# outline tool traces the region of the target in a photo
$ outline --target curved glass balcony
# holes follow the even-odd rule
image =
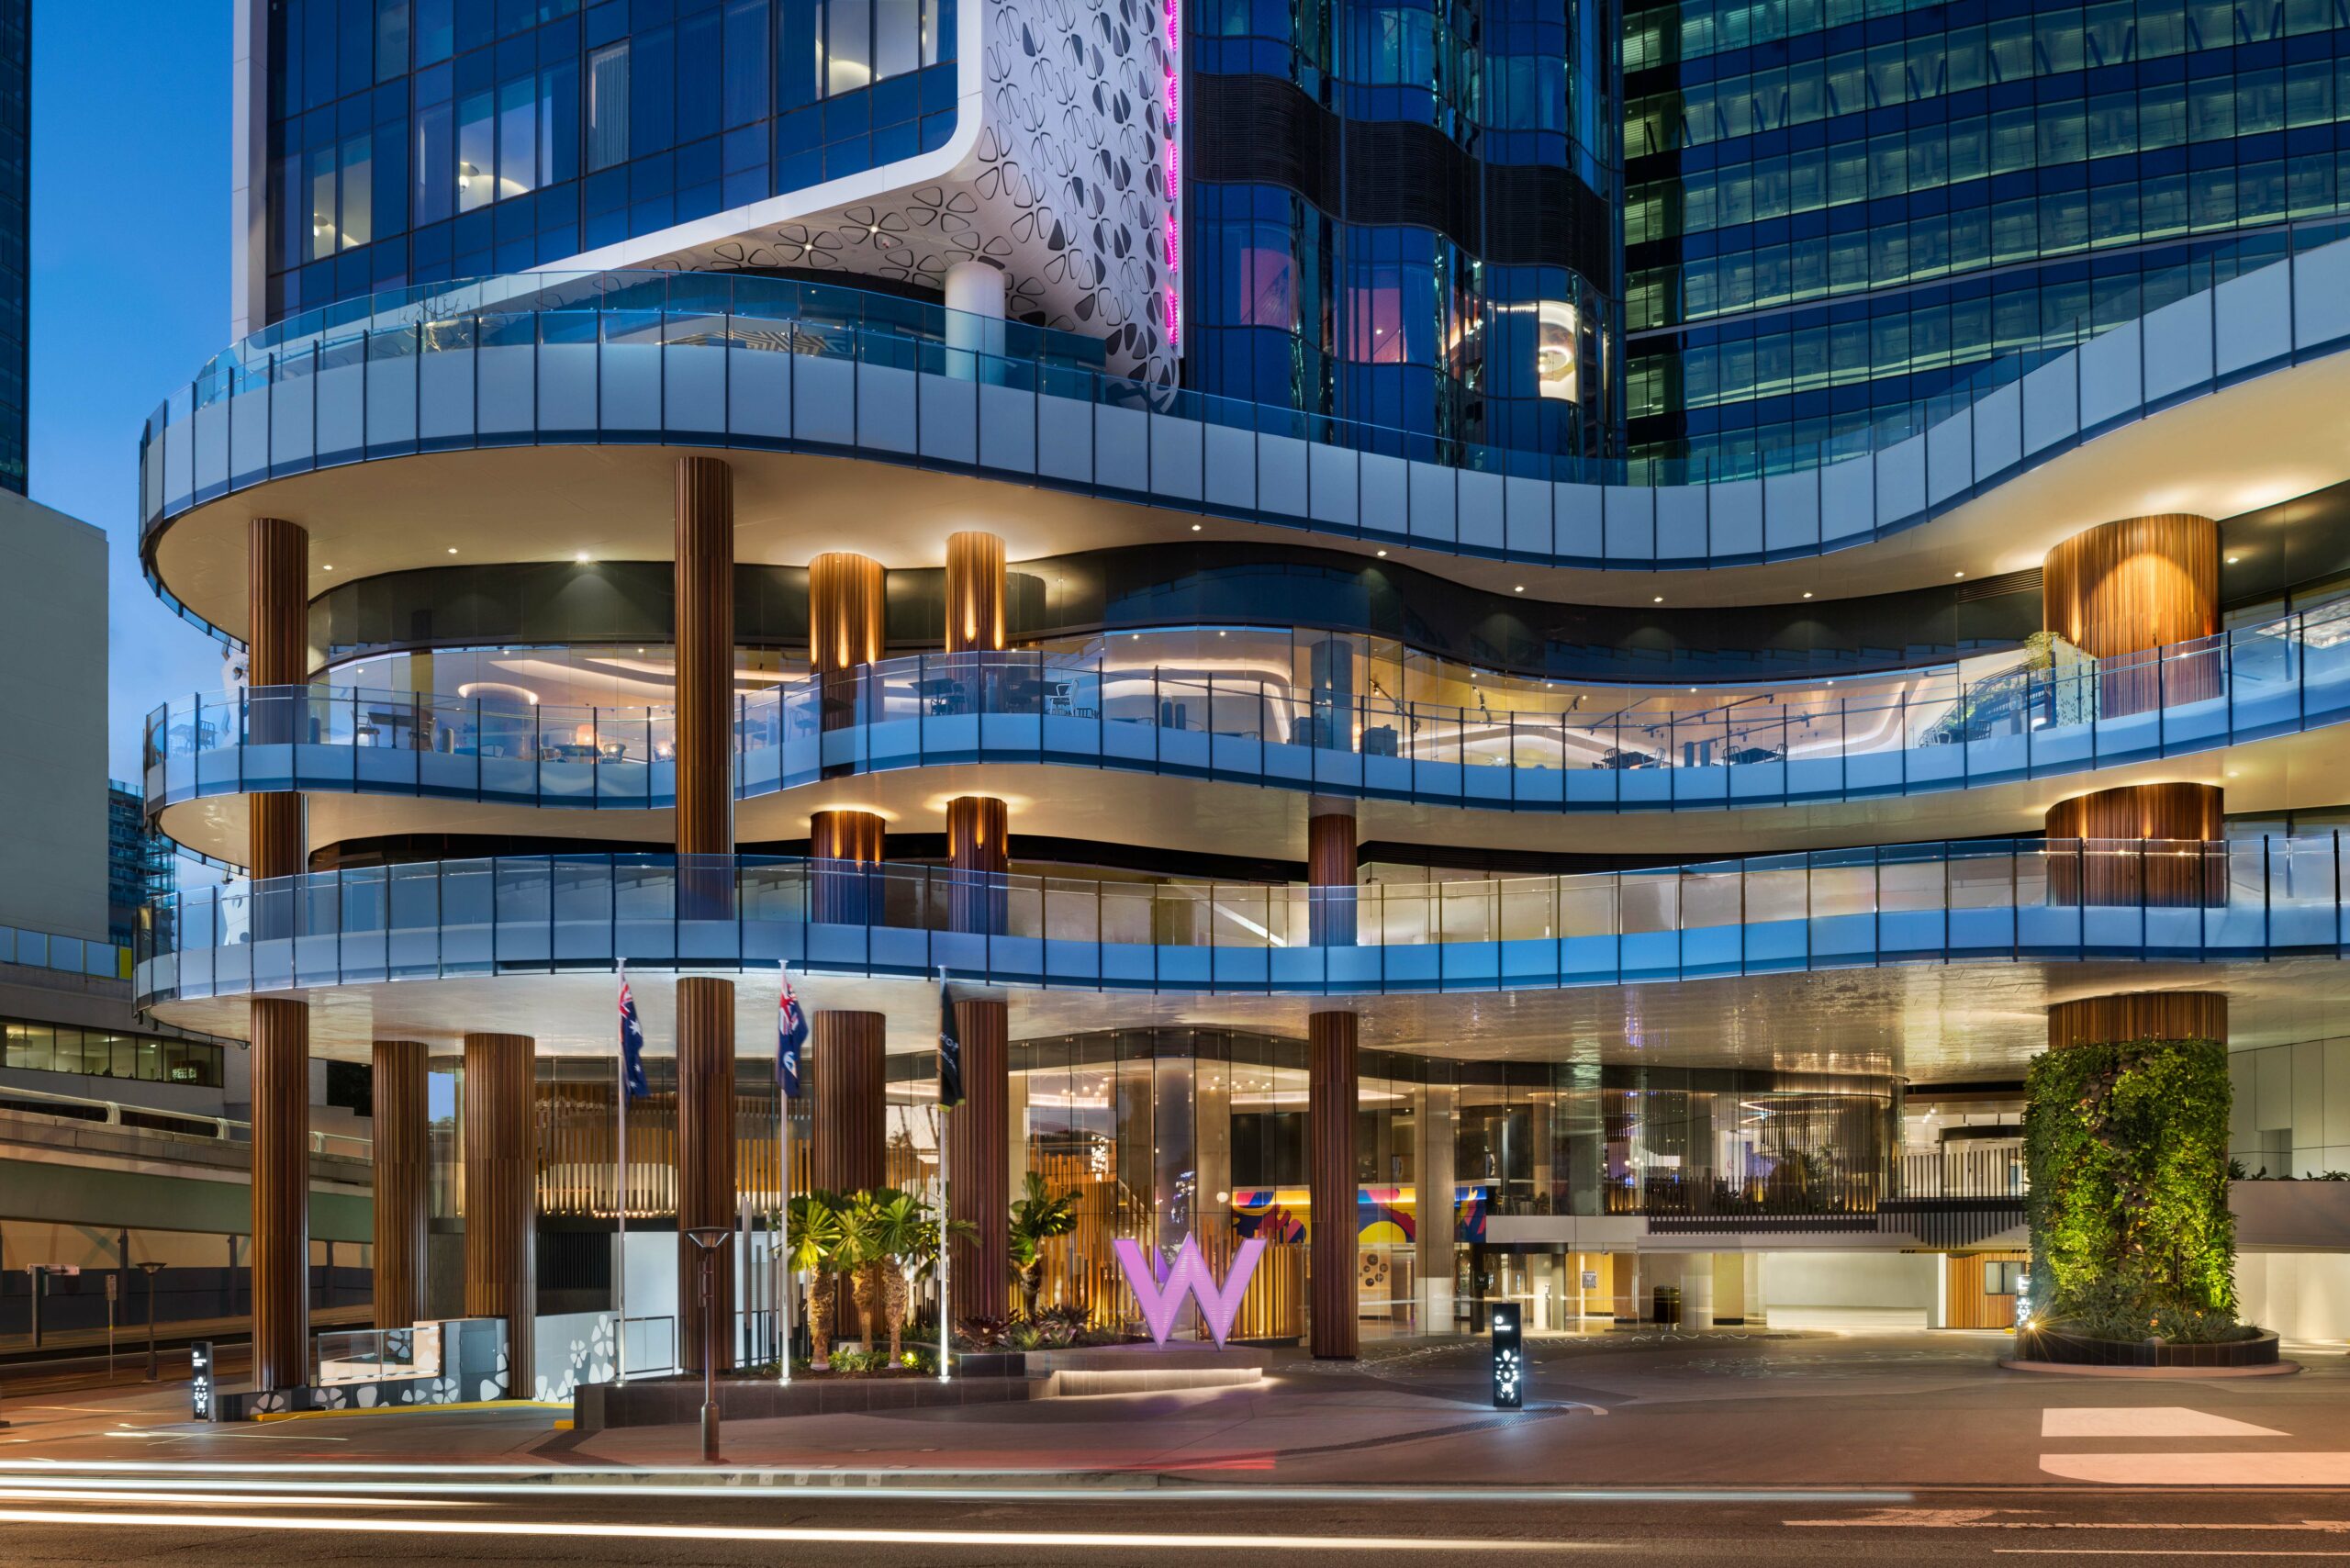
[[[1761,857],[1629,873],[1311,889],[1298,885],[1113,881],[747,857],[562,856],[431,862],[229,884],[176,893],[150,907],[135,972],[142,1003],[256,991],[439,978],[607,969],[621,958],[638,967],[756,969],[784,962],[820,972],[957,979],[1031,987],[1247,993],[1329,993],[1573,987],[1915,962],[2124,959],[2193,961],[2343,954],[2349,943],[2338,834],[2220,842],[1974,841]]]
[[[926,655],[886,661],[834,678],[802,678],[737,702],[737,798],[771,794],[839,773],[977,762],[1102,767],[1450,806],[1573,812],[1777,806],[1970,788],[2140,762],[2327,725],[2350,713],[2350,600],[2123,659],[2092,661],[2060,648],[2048,668],[1988,659],[1854,682],[1835,697],[1788,705],[1740,695],[1740,689],[1613,689],[1617,705],[1504,709],[1321,696],[1259,678],[1202,680],[1032,652]],[[278,790],[381,793],[578,809],[639,809],[674,805],[674,719],[666,710],[575,708],[328,687],[282,687],[158,708],[146,722],[145,794],[151,810],[202,796]]]
[[[1221,516],[1540,565],[1648,570],[1729,566],[1842,550],[1917,523],[2098,434],[2254,375],[2350,345],[2350,245],[2330,224],[2286,233],[2284,261],[2220,252],[2204,261],[2206,286],[2154,312],[1994,360],[1960,386],[1840,441],[1733,458],[1636,461],[1566,458],[1469,444],[1128,380],[1077,363],[1083,340],[1043,331],[1012,341],[998,322],[956,323],[935,308],[773,279],[697,274],[527,274],[400,291],[315,313],[226,352],[150,416],[140,441],[142,554],[169,521],[200,504],[293,474],[422,452],[528,444],[647,444],[819,452],[971,474]]]

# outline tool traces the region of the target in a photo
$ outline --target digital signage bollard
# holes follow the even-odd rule
[[[1522,1407],[1524,1374],[1519,1309],[1514,1305],[1498,1305],[1491,1308],[1490,1320],[1492,1390],[1493,1406],[1498,1409],[1516,1409]]]

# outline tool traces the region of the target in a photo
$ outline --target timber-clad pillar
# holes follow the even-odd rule
[[[2222,792],[2217,784],[2165,782],[2116,787],[2062,801],[2047,808],[2043,820],[2051,894],[2059,905],[2193,907],[2226,903],[2228,873]]]
[[[955,1240],[950,1272],[956,1317],[1002,1316],[1007,1307],[1009,1278],[1010,1089],[1008,1074],[1008,1004],[1000,998],[974,998],[955,1003],[967,1102],[949,1114],[950,1215],[974,1226],[971,1237]],[[968,796],[950,800],[946,812],[949,864],[956,878],[950,899],[950,924],[956,932],[997,935],[1007,930],[1008,806],[1001,798]]]
[[[958,532],[948,536],[946,549],[945,649],[949,654],[997,651],[1007,646],[1005,542],[999,536],[982,532]]]
[[[1310,1255],[1310,1349],[1316,1359],[1353,1359],[1358,1353],[1357,1204],[1356,1140],[1359,1019],[1352,1012],[1316,1012],[1308,1018],[1308,1164]]]
[[[2228,998],[2226,993],[2208,991],[2145,991],[2111,994],[2052,1004],[2047,1010],[2049,1048],[2059,1050],[2074,1046],[2140,1041],[2214,1041],[2224,1044],[2228,1038]]]
[[[683,456],[676,464],[675,524],[677,848],[680,855],[725,856],[733,852],[734,663],[733,517],[730,468],[721,459]]]
[[[2109,718],[2218,696],[2221,678],[2219,649],[2186,650],[2165,661],[2152,657],[2153,650],[2212,637],[2220,631],[2218,525],[2209,518],[2187,514],[2164,514],[2121,520],[2087,530],[2049,551],[2042,566],[2043,627],[2107,666],[2097,676],[2098,713]]]
[[[839,1193],[882,1185],[886,1171],[885,1015],[878,1012],[817,1011],[810,1016],[814,1078],[812,1174],[815,1187]]]
[[[534,1398],[533,1337],[536,1306],[535,1241],[536,1174],[534,1041],[527,1036],[470,1033],[464,1037],[463,1171],[464,1182],[464,1306],[467,1316],[499,1316],[508,1322],[509,1397]]]
[[[699,1284],[702,1264],[699,1249],[685,1233],[699,1226],[733,1227],[736,1221],[736,1142],[734,1126],[734,985],[727,980],[688,975],[677,981],[678,1134],[677,1146],[679,1366],[693,1372],[702,1370],[703,1328]],[[718,1319],[713,1337],[721,1371],[733,1363],[734,1256],[732,1247],[722,1247],[712,1255],[712,1297]]]
[[[730,467],[718,458],[692,456],[677,460],[675,496],[675,584],[677,678],[677,718],[678,899],[680,919],[722,921],[734,916],[733,895],[734,711],[733,509]],[[704,1360],[699,1251],[685,1234],[691,1228],[735,1224],[734,984],[731,980],[688,975],[676,987],[678,1365],[699,1372]],[[734,1261],[732,1248],[721,1248],[712,1258],[716,1357],[721,1367],[733,1364]],[[714,857],[699,868],[693,857]]]
[[[429,1055],[427,1046],[418,1041],[377,1040],[374,1043],[372,1088],[374,1301],[377,1329],[406,1328],[422,1316],[425,1299],[430,1177]]]
[[[259,1390],[295,1388],[308,1383],[308,1070],[307,1003],[285,998],[257,997],[249,1004],[252,1108],[252,1381]],[[255,517],[248,523],[249,679],[256,690],[250,704],[249,737],[256,745],[297,743],[305,704],[274,689],[299,687],[307,678],[307,532],[285,520]],[[256,884],[302,873],[306,858],[302,797],[295,792],[264,792],[250,797],[248,868]],[[256,887],[252,918],[257,937],[285,937],[293,934],[292,891]]]
[[[811,918],[819,924],[866,924],[868,908],[879,906],[879,890],[871,879],[886,851],[886,822],[878,813],[838,808],[811,813],[809,855]]]
[[[827,731],[853,726],[857,721],[856,698],[861,668],[880,659],[885,642],[884,573],[879,561],[852,553],[826,552],[812,558],[809,570],[811,654],[820,692],[821,728]]]
[[[1352,946],[1358,941],[1357,910],[1358,847],[1356,817],[1348,811],[1322,809],[1317,801],[1308,822],[1309,937],[1315,946]]]

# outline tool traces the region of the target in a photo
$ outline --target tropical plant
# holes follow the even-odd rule
[[[958,1330],[958,1338],[965,1349],[980,1351],[995,1350],[1002,1348],[1007,1341],[1011,1327],[1010,1319],[997,1316],[974,1316],[963,1318]]]
[[[1043,1309],[1032,1316],[1040,1344],[1046,1348],[1065,1348],[1078,1344],[1087,1329],[1090,1314],[1085,1306],[1079,1305],[1061,1305]]]
[[[829,1371],[837,1282],[843,1265],[842,1249],[846,1232],[843,1215],[848,1204],[836,1193],[820,1191],[791,1198],[785,1264],[788,1274],[808,1273],[813,1277],[807,1313],[811,1348],[811,1366],[812,1371]]]
[[[1053,1195],[1038,1172],[1027,1172],[1022,1197],[1012,1204],[1009,1231],[1009,1252],[1013,1275],[1021,1289],[1024,1316],[1033,1321],[1037,1317],[1042,1282],[1041,1242],[1067,1236],[1076,1228],[1079,1196],[1073,1192]]]
[[[2050,1051],[2033,1060],[2027,1082],[2026,1145],[2031,1177],[2030,1206],[2034,1282],[2046,1281],[2049,1295],[2038,1313],[2053,1324],[2074,1323],[2097,1338],[2210,1339],[2235,1332],[2234,1223],[2228,1206],[2230,1090],[2226,1047],[2218,1041],[2134,1041],[2079,1044]]]
[[[850,1237],[852,1293],[863,1320],[867,1346],[874,1344],[873,1319],[877,1311],[889,1338],[889,1360],[899,1361],[914,1283],[935,1271],[943,1244],[942,1230],[967,1235],[975,1228],[967,1222],[953,1222],[943,1227],[933,1206],[912,1193],[888,1187],[857,1193],[849,1204],[844,1227]]]

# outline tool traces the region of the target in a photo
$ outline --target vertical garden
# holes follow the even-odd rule
[[[2051,1008],[2051,1048],[2033,1061],[2027,1080],[2027,1151],[2031,1172],[2031,1325],[2044,1333],[2103,1341],[2206,1344],[2247,1337],[2236,1319],[2233,1221],[2228,1205],[2230,1098],[2224,996],[2182,991],[2100,998]]]

